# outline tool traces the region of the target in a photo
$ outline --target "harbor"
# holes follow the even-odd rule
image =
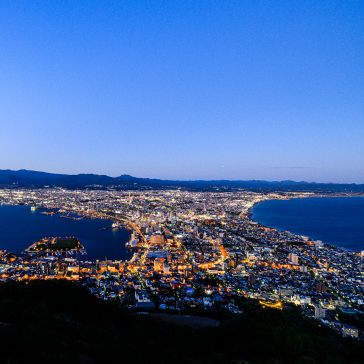
[[[129,231],[122,226],[115,228],[111,228],[112,224],[116,221],[96,218],[84,218],[81,220],[77,220],[66,218],[60,218],[60,214],[53,215],[41,214],[45,210],[31,209],[31,207],[22,205],[18,206],[0,205],[0,226],[7,226],[7,231],[1,233],[1,245],[0,249],[20,254],[31,245],[45,237],[77,237],[84,247],[87,254],[82,254],[82,250],[77,253],[78,259],[94,261],[98,259],[102,260],[106,256],[113,260],[123,260],[130,259],[132,255],[124,245],[129,239]],[[77,256],[72,251],[68,251],[66,256]],[[58,252],[53,252],[54,256],[57,256]],[[106,227],[110,228],[101,230],[100,229]],[[52,255],[51,251],[48,255]]]

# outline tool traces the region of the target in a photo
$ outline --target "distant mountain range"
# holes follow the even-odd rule
[[[364,184],[344,184],[297,182],[288,180],[286,181],[275,181],[253,180],[244,181],[216,180],[207,181],[203,180],[187,181],[175,181],[133,177],[129,175],[122,175],[118,177],[112,177],[104,175],[90,174],[80,174],[76,175],[58,174],[26,170],[22,169],[17,171],[9,170],[0,170],[0,187],[31,187],[35,188],[50,187],[60,187],[72,189],[99,188],[108,188],[112,187],[125,190],[134,189],[146,189],[185,188],[193,190],[216,190],[240,188],[253,190],[280,191],[307,191],[340,192],[348,191],[359,192],[364,191]]]

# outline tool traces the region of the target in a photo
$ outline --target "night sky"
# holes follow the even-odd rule
[[[170,179],[253,179],[364,183],[364,1],[248,1],[119,1],[2,1],[0,5],[0,169],[28,169],[59,173],[89,173]]]

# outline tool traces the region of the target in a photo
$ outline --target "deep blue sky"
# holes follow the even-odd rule
[[[139,177],[178,179],[237,179],[296,180],[364,183],[364,1],[242,1],[100,1],[22,1],[1,1],[0,15],[0,169],[29,169],[63,173],[130,174]]]

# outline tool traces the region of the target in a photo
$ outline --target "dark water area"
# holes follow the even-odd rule
[[[254,206],[252,213],[252,219],[266,226],[300,235],[307,236],[315,240],[321,240],[325,243],[358,252],[364,250],[364,197],[342,197],[336,198],[309,198],[285,200],[275,200],[265,201]]]
[[[35,242],[45,237],[63,237],[74,236],[78,238],[87,251],[87,255],[78,255],[78,259],[82,261],[87,261],[104,260],[105,256],[109,260],[121,260],[130,259],[133,254],[124,247],[129,238],[128,230],[123,228],[99,230],[114,223],[110,220],[98,219],[92,219],[74,220],[65,218],[61,218],[59,214],[51,215],[40,214],[42,210],[31,211],[31,206],[16,206],[0,205],[0,250],[5,250],[12,252],[19,253]]]

